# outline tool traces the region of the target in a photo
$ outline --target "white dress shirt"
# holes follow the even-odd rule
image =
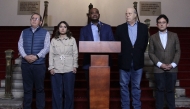
[[[167,42],[168,39],[167,34],[167,30],[164,32],[159,31],[159,34],[162,45],[165,50]],[[171,64],[174,69],[177,65],[176,63],[172,62]],[[160,69],[160,66],[161,68],[162,62],[158,62],[157,65]]]
[[[99,34],[97,25],[96,25],[91,22],[91,27],[94,41],[100,41],[100,34]],[[98,22],[99,24],[101,23],[99,22]]]

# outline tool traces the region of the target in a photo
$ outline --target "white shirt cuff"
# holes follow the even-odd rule
[[[172,62],[171,64],[174,69],[177,65],[176,63]]]
[[[159,68],[161,67],[162,63],[160,62],[158,62],[157,65]]]

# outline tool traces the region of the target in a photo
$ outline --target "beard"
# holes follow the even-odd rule
[[[91,19],[91,22],[99,22],[99,19]]]

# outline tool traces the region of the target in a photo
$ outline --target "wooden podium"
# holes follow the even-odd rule
[[[90,109],[109,109],[110,91],[110,68],[108,65],[109,61],[108,59],[108,55],[103,55],[106,53],[119,53],[121,50],[121,44],[120,42],[112,41],[100,41],[96,42],[92,41],[79,41],[79,52],[82,53],[94,53],[98,55],[91,55],[91,65],[89,69],[89,78],[90,102]]]

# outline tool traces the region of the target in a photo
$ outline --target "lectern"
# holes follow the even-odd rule
[[[121,50],[121,44],[120,42],[112,41],[96,41],[98,42],[90,41],[79,41],[79,52],[82,53],[92,53],[91,58],[91,65],[89,69],[89,81],[90,99],[90,109],[109,109],[110,90],[110,68],[108,65],[108,55],[103,55],[106,53],[119,53]],[[92,54],[95,53],[95,55]]]

